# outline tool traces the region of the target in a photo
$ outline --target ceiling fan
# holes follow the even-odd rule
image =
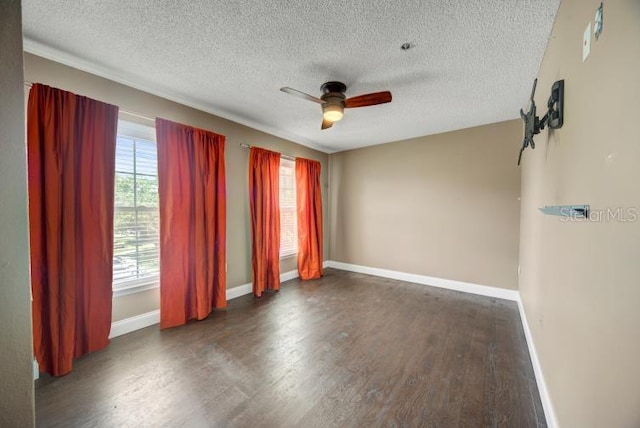
[[[345,94],[347,88],[345,84],[337,81],[325,82],[321,87],[322,95],[318,98],[292,88],[287,87],[283,87],[279,90],[288,94],[321,104],[323,113],[322,130],[329,128],[337,121],[342,120],[344,113],[344,108],[351,108],[371,106],[391,102],[392,98],[391,92],[387,91],[373,93],[347,98]]]

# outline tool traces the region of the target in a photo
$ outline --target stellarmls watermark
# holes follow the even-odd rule
[[[617,207],[598,210],[590,209],[585,215],[577,213],[573,210],[569,208],[560,208],[560,221],[567,222],[582,222],[586,221],[595,222],[613,222],[630,223],[638,220],[638,209],[635,207]]]

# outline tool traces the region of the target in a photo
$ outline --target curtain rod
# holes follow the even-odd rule
[[[155,122],[156,118],[152,117],[142,114],[130,111],[120,108],[119,107],[119,112],[122,113],[132,116],[137,117],[141,119],[150,121]],[[24,81],[24,86],[31,88],[33,86],[33,82],[28,81]]]
[[[295,156],[287,155],[289,154],[280,153],[282,158],[284,158],[290,160],[296,160],[296,158]],[[241,143],[240,145],[241,147],[249,149],[253,147],[260,148],[260,147],[248,145],[248,144]]]
[[[141,119],[150,121],[155,123],[156,119],[155,117],[151,117],[146,115],[130,111],[120,108],[119,107],[119,112],[122,113],[132,116],[137,117]],[[30,88],[33,84],[33,82],[27,81],[25,79],[24,84],[25,86]],[[285,158],[290,158],[295,161],[295,157],[284,155]],[[245,144],[241,144],[241,146],[246,147],[252,147],[250,146]]]
[[[137,113],[129,111],[123,109],[119,109],[119,112],[132,116],[137,117],[141,119],[150,121],[155,122],[156,120],[156,118],[151,117],[147,116]]]

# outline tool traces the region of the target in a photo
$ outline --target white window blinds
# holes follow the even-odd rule
[[[291,160],[281,158],[280,165],[280,187],[279,192],[281,239],[280,246],[280,257],[286,257],[297,253],[297,226],[296,203],[295,172],[295,162]]]
[[[117,139],[116,154],[115,189],[113,289],[125,288],[157,280],[159,275],[159,225],[158,192],[157,154],[155,142],[119,134]]]

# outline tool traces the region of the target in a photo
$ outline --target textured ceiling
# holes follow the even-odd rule
[[[202,0],[183,2],[169,0],[107,1],[73,0],[22,0],[26,50],[195,107],[278,136],[330,152],[376,144],[516,118],[527,99],[542,58],[560,0],[469,0],[423,1],[364,0],[266,1]],[[329,130],[320,131],[321,106],[280,92],[281,86],[289,86],[319,97],[322,82],[338,79],[348,85],[347,96],[385,90],[393,92],[392,104],[346,110],[344,119]],[[406,52],[399,48],[406,41],[415,46]]]

